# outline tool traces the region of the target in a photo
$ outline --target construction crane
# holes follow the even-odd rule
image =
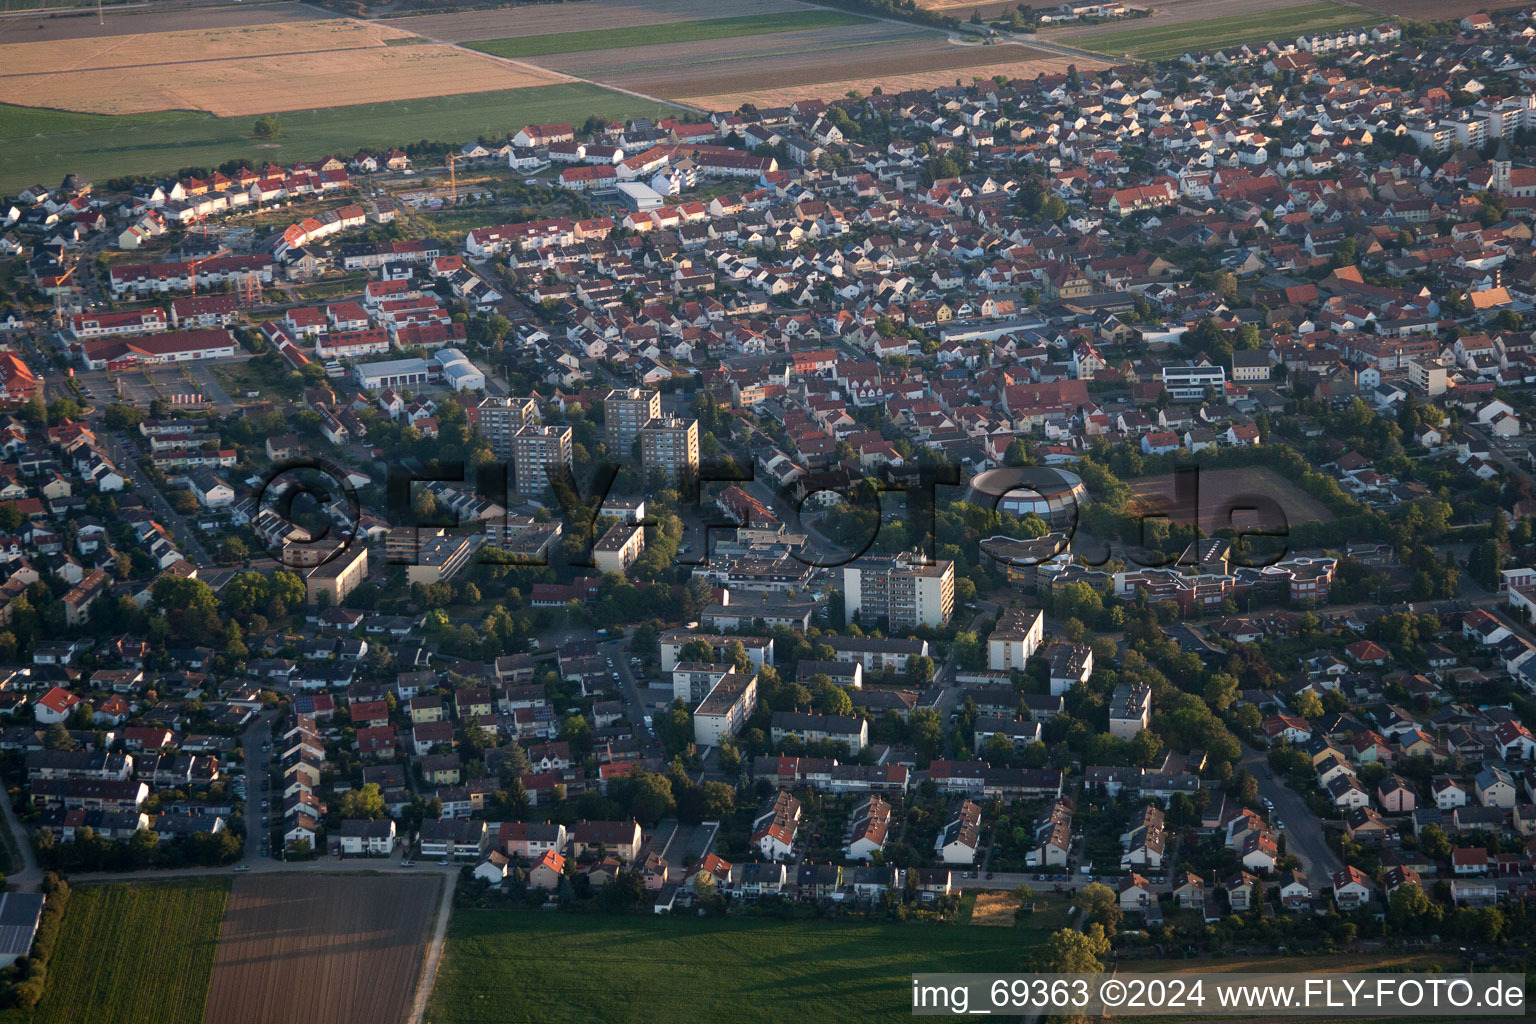
[[[55,293],[55,326],[63,326],[63,296],[65,288],[65,283],[73,274],[79,266],[78,262],[62,275],[56,279],[54,287]]]
[[[450,153],[446,155],[446,160],[450,174],[450,191],[452,204],[456,205],[457,196],[456,185],[456,163],[460,158],[458,154]]]
[[[188,273],[191,296],[195,298],[197,293],[197,269],[205,263],[230,253],[229,248],[221,246],[219,250],[212,254],[193,261],[188,262]]]

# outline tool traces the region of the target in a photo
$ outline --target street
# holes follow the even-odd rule
[[[1288,824],[1284,831],[1287,852],[1297,856],[1310,884],[1315,887],[1325,885],[1334,872],[1342,868],[1342,863],[1326,841],[1321,822],[1312,812],[1303,798],[1274,775],[1268,764],[1266,753],[1244,745],[1240,764],[1257,780],[1259,796],[1270,799],[1275,806],[1270,820],[1278,819]]]
[[[198,538],[195,530],[185,517],[174,511],[167,500],[144,476],[137,464],[138,449],[130,444],[126,437],[97,423],[98,435],[118,469],[127,479],[132,490],[150,510],[157,514],[172,532],[182,553],[201,568],[212,567],[214,562]]]

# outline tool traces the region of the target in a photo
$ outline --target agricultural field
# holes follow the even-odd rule
[[[1328,522],[1336,518],[1326,507],[1272,469],[1259,466],[1230,469],[1201,470],[1198,477],[1198,525],[1206,535],[1213,535],[1218,528],[1234,526],[1244,527],[1273,526],[1280,524],[1247,522],[1240,511],[1234,523],[1229,517],[1229,509],[1245,507],[1245,499],[1260,495],[1277,503],[1289,524],[1298,524],[1311,521]],[[1169,474],[1129,481],[1137,502],[1144,512],[1165,511],[1171,519],[1183,525],[1188,525],[1188,516],[1173,508],[1175,476]]]
[[[892,1019],[910,1014],[910,976],[917,971],[1012,971],[1020,969],[1033,944],[1044,939],[1045,930],[929,924],[882,924],[820,920],[783,921],[743,918],[564,916],[496,909],[455,912],[434,993],[425,1019],[428,1024],[562,1020],[598,1020],[610,1023],[699,1019],[703,998],[719,1018],[747,1024],[802,1019],[837,1021]],[[708,996],[701,995],[701,978],[710,978]]]
[[[1032,78],[1042,73],[1065,73],[1070,65],[1084,72],[1109,64],[1105,61],[1059,56],[1019,45],[987,46],[984,51],[987,60],[998,62],[934,70],[909,70],[904,62],[901,70],[892,71],[889,65],[860,67],[861,76],[797,85],[759,87],[746,92],[730,92],[684,97],[680,100],[708,110],[733,110],[748,102],[760,105],[785,105],[802,98],[839,99],[852,92],[868,95],[876,86],[889,94],[911,89],[929,89],[944,85],[1003,76],[1009,78]],[[846,67],[840,70],[845,74],[854,69]]]
[[[98,23],[94,7],[71,16],[41,15],[35,18],[12,17],[0,20],[0,44],[68,39],[92,39],[111,36],[193,30],[210,31],[242,26],[275,24],[333,19],[335,14],[305,4],[284,2],[159,10],[105,8],[103,23]],[[16,0],[10,0],[10,10],[15,11],[22,5]],[[51,6],[60,6],[57,0]]]
[[[496,91],[551,84],[565,80],[565,76],[495,60],[441,44],[388,46],[387,41],[412,38],[396,29],[345,19],[115,36],[92,39],[10,43],[0,47],[0,103],[33,104],[45,96],[51,108],[93,113],[119,114],[177,110],[207,111],[218,116],[239,116],[311,108],[318,96],[335,106],[463,93]]]
[[[436,41],[451,42],[561,34],[579,34],[597,30],[629,29],[710,19],[758,17],[771,14],[821,12],[826,10],[794,0],[587,0],[580,2],[518,5],[500,9],[391,18],[386,22],[389,26]]]
[[[1494,0],[1490,3],[1478,3],[1473,0],[1393,0],[1355,0],[1357,6],[1391,16],[1431,21],[1444,20],[1458,20],[1467,15],[1481,12],[1488,13],[1528,6],[1508,0]]]
[[[674,109],[584,83],[564,83],[533,88],[283,112],[281,138],[270,141],[254,139],[250,117],[222,118],[183,111],[117,116],[66,113],[0,105],[0,192],[16,191],[39,180],[56,181],[68,172],[79,172],[98,181],[125,175],[167,173],[184,166],[212,166],[243,157],[258,163],[315,159],[333,152],[349,156],[361,147],[387,147],[422,139],[463,140],[483,135],[504,137],[529,122],[580,121],[595,113],[614,118],[663,116]]]
[[[554,54],[623,48],[653,44],[674,44],[865,24],[869,19],[837,11],[807,11],[719,18],[628,28],[602,29],[473,41],[464,45],[497,56],[513,58],[534,57]]]
[[[110,1021],[114,1024],[201,1024],[228,891],[228,882],[222,879],[191,882],[74,885],[55,951],[50,962],[43,998],[31,1015],[15,1010],[0,1014],[2,1024],[77,1024],[88,1021]]]
[[[405,1020],[416,985],[442,882],[438,876],[330,875],[316,874],[241,877],[232,887],[202,1024],[291,1024],[295,1021],[314,1020],[335,1024],[399,1024]]]
[[[1203,50],[1283,39],[1292,40],[1304,33],[1323,30],[1366,27],[1373,23],[1373,16],[1359,8],[1328,2],[1273,7],[1261,0],[1257,9],[1240,15],[1231,15],[1231,5],[1220,0],[1195,0],[1136,23],[1134,28],[1123,24],[1108,24],[1081,29],[1066,29],[1049,37],[1114,56],[1125,54],[1151,59],[1171,58],[1192,50]]]

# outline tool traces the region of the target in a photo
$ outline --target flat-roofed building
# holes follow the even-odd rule
[[[892,630],[914,628],[921,625],[940,626],[947,624],[953,611],[954,589],[954,563],[949,560],[938,560],[932,563],[922,562],[916,552],[888,558],[860,558],[843,568],[846,621],[851,624],[856,618],[869,626],[884,617]]]
[[[572,431],[569,426],[529,426],[518,428],[512,439],[512,454],[514,474],[514,485],[518,493],[525,496],[539,496],[553,481],[569,478],[574,474]]]
[[[433,584],[450,579],[470,563],[471,557],[483,539],[483,534],[459,537],[437,537],[424,540],[419,544],[415,559],[406,569],[407,579],[411,584]]]
[[[610,457],[628,459],[632,453],[634,442],[641,430],[648,422],[661,416],[660,392],[653,389],[630,388],[610,390],[603,403],[605,439]]]
[[[1022,670],[1029,658],[1033,656],[1043,641],[1044,614],[1040,610],[1011,607],[1004,610],[988,642],[989,669],[993,671]]]
[[[696,743],[702,747],[719,746],[726,737],[737,735],[755,710],[757,705],[757,674],[745,675],[732,672],[726,674],[697,707],[693,717]]]
[[[656,418],[640,429],[642,468],[647,478],[657,474],[673,484],[697,479],[700,462],[699,431],[697,419]]]
[[[335,557],[311,570],[305,578],[307,602],[311,604],[320,604],[323,596],[332,606],[341,604],[349,594],[368,577],[368,557],[366,547],[360,545],[354,549],[344,550]]]
[[[597,542],[594,548],[594,561],[599,571],[623,574],[638,559],[645,549],[645,531],[642,525],[620,522],[610,527]]]
[[[538,408],[532,397],[492,396],[486,398],[471,410],[468,418],[476,432],[490,443],[494,454],[498,460],[505,462],[513,458],[513,438],[521,428],[540,424]]]

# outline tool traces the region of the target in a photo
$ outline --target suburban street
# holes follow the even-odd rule
[[[621,637],[599,644],[599,651],[612,660],[613,669],[620,677],[620,693],[627,716],[631,722],[636,740],[642,752],[648,756],[663,756],[664,750],[653,728],[648,730],[644,724],[645,716],[653,713],[646,707],[644,698],[636,681],[629,661],[630,651],[627,637]]]
[[[201,568],[214,566],[214,562],[200,541],[195,530],[185,517],[174,511],[164,496],[144,476],[137,465],[138,451],[126,438],[99,423],[95,426],[113,461],[128,480],[130,488],[171,530],[182,553]]]
[[[1301,796],[1278,779],[1270,769],[1265,753],[1244,745],[1244,754],[1240,763],[1256,780],[1260,796],[1271,800],[1275,806],[1271,819],[1277,818],[1287,824],[1284,834],[1287,852],[1296,855],[1301,862],[1301,869],[1314,886],[1325,884],[1327,879],[1344,865],[1327,843],[1321,824]]]

